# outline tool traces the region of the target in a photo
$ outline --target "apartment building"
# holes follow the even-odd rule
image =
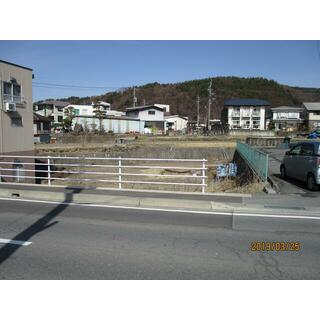
[[[9,62],[1,60],[0,61],[0,162],[8,162],[13,161],[16,165],[11,165],[0,163],[0,181],[21,181],[18,176],[17,179],[4,176],[8,175],[16,175],[19,170],[6,171],[15,167],[23,168],[21,164],[26,161],[18,156],[34,155],[33,134],[33,117],[32,94],[32,69]],[[1,155],[14,155],[15,157],[9,159],[1,157]],[[24,168],[32,169],[33,165],[28,165]],[[32,175],[34,174],[26,171],[25,175]]]
[[[270,103],[268,101],[257,99],[231,99],[225,101],[224,105],[224,109],[222,113],[222,119],[229,125],[230,129],[260,130],[265,130],[265,119],[266,107],[270,106]]]

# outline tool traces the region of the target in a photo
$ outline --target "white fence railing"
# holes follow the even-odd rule
[[[45,182],[49,185],[55,184],[59,181],[65,182],[65,184],[85,183],[99,183],[105,186],[122,189],[124,185],[144,185],[149,189],[153,189],[155,185],[189,187],[193,187],[205,193],[207,185],[207,159],[168,159],[146,158],[136,158],[116,157],[112,158],[100,157],[73,157],[39,156],[0,155],[0,181],[5,182],[21,182],[25,179],[32,183],[36,180],[41,183]],[[145,172],[147,170],[152,172]]]

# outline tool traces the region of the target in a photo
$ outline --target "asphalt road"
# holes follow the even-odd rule
[[[230,216],[211,216],[210,222],[204,217],[182,213],[158,212],[123,209],[73,206],[66,204],[50,204],[0,200],[0,238],[33,242],[27,246],[0,243],[0,279],[320,279],[320,239],[318,233],[243,231],[233,229],[233,222]],[[292,241],[301,243],[301,250],[297,252],[250,252],[251,241]]]

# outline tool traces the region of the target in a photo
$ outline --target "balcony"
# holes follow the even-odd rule
[[[231,113],[231,117],[235,118],[239,118],[240,116],[240,112],[239,111],[237,112],[233,112]]]
[[[7,102],[19,104],[23,104],[24,102],[24,98],[21,96],[17,96],[8,94],[4,94],[3,97],[4,102]]]
[[[246,118],[250,118],[251,114],[250,115],[250,111],[245,111],[241,112],[241,117]]]
[[[252,117],[260,117],[261,115],[262,114],[258,111],[253,111],[252,113]]]

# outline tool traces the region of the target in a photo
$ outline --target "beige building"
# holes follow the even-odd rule
[[[32,69],[21,66],[8,62],[0,60],[0,154],[5,155],[33,155],[33,117],[32,94]],[[0,171],[2,175],[8,175],[13,174],[9,171]],[[11,161],[26,162],[16,157]],[[0,158],[0,162],[5,162],[4,158]],[[4,168],[4,164],[0,164],[0,167]]]
[[[305,114],[309,130],[313,130],[318,129],[320,128],[320,102],[303,102],[302,106],[305,110]]]

